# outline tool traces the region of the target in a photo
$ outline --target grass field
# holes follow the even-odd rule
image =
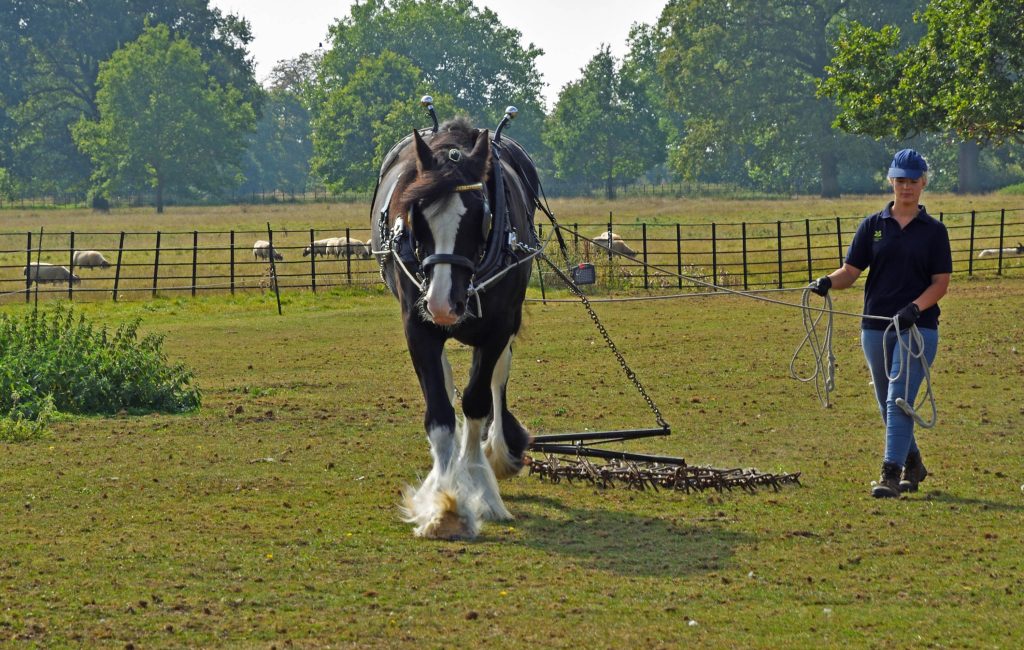
[[[32,647],[671,648],[688,646],[757,648],[884,647],[1015,648],[1024,644],[1019,614],[1024,604],[1024,467],[1021,462],[1024,278],[960,278],[946,297],[938,361],[933,370],[940,424],[918,435],[930,473],[919,494],[897,501],[874,501],[868,483],[878,475],[883,437],[851,318],[836,320],[837,387],[833,409],[821,409],[810,387],[788,378],[788,361],[803,334],[798,311],[738,297],[701,297],[661,302],[599,304],[602,320],[675,431],[671,437],[624,444],[623,449],[684,456],[690,463],[802,472],[802,488],[689,495],[547,484],[523,475],[502,485],[514,523],[488,524],[474,543],[416,540],[398,515],[399,492],[430,469],[419,392],[402,338],[397,303],[376,289],[286,294],[281,317],[271,295],[80,304],[91,319],[112,324],[140,316],[143,332],[165,334],[165,351],[194,368],[205,400],[196,414],[72,418],[38,441],[0,445],[0,645]],[[508,392],[512,407],[534,433],[651,426],[653,420],[579,305],[530,302]],[[859,312],[860,291],[838,292],[835,309]],[[458,376],[468,369],[467,350],[450,351]],[[19,304],[2,307],[7,314],[29,309]]]

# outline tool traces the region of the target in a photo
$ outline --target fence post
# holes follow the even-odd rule
[[[346,245],[346,276],[348,285],[352,283],[351,268],[351,262],[352,252],[350,228],[346,227],[345,231]]]
[[[120,234],[117,263],[115,273],[115,278],[112,298],[114,302],[118,302],[118,291],[123,255],[125,235],[125,231],[121,231]]]
[[[607,248],[609,263],[613,258],[612,244],[613,242],[612,234],[613,222],[613,216],[611,211],[609,211],[609,219],[607,229],[607,242],[608,250]]]
[[[712,222],[711,226],[712,232],[712,284],[716,286],[718,282],[717,259],[717,226],[715,222]]]
[[[161,243],[161,231],[156,232],[155,252],[151,295],[154,299],[157,295],[159,262]]]
[[[811,236],[809,219],[805,219],[805,232],[806,248],[807,270],[808,283],[813,280],[813,263],[812,259]]]
[[[235,289],[235,231],[231,230],[229,234],[229,245],[230,243],[229,257],[230,291],[231,295],[234,295]]]
[[[782,289],[783,287],[783,264],[782,241],[782,230],[781,219],[777,223],[777,259],[778,281],[777,288]]]
[[[69,269],[72,276],[74,272],[74,261],[75,239],[75,234],[72,230],[69,235]],[[68,300],[73,300],[73,284],[69,276],[68,291]]]
[[[311,282],[312,292],[316,294],[316,273],[315,256],[316,258],[314,243],[314,229],[310,227],[309,234],[310,267],[311,271]]]
[[[972,210],[971,212],[970,233],[968,257],[968,275],[973,276],[973,265],[975,242],[976,210]]]
[[[198,230],[193,230],[193,247],[192,266],[191,293],[192,297],[196,297],[197,271],[197,260],[198,238]]]
[[[273,233],[269,220],[267,223],[267,230],[269,246],[270,277],[272,286],[274,290],[276,299],[279,316],[282,315],[282,308],[280,300],[280,284],[278,280],[275,259],[275,254],[276,250],[273,241]]]
[[[640,225],[640,236],[643,237],[642,244],[643,242],[643,289],[650,289],[649,284],[649,277],[647,269],[647,223],[645,222]]]
[[[677,285],[680,290],[682,287],[682,261],[681,238],[681,226],[678,222],[676,225],[677,261]]]
[[[840,217],[835,217],[836,227],[836,232],[838,252],[838,266],[842,267],[844,262],[843,247],[841,228],[841,224]]]
[[[25,302],[28,303],[31,301],[32,267],[32,231],[28,231],[27,234],[26,257],[25,276],[26,285],[25,288]]]
[[[1005,208],[1001,209],[1000,218],[999,245],[999,253],[997,271],[997,275],[1002,275],[1003,261],[1004,234],[1005,228]]]
[[[749,290],[748,275],[748,257],[747,234],[747,223],[743,221],[741,225],[742,247],[742,256],[743,278],[744,291]]]

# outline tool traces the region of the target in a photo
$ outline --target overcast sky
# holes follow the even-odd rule
[[[486,6],[495,12],[503,24],[521,31],[524,44],[532,43],[546,52],[538,60],[538,68],[546,85],[544,94],[550,106],[563,85],[579,77],[579,71],[605,42],[611,46],[613,54],[621,59],[626,50],[626,40],[631,25],[636,22],[655,23],[667,0],[477,0],[477,6]],[[316,49],[319,43],[326,40],[327,28],[339,18],[348,15],[351,0],[211,0],[211,4],[226,13],[235,13],[246,17],[252,25],[254,37],[249,49],[255,58],[257,79],[262,82],[278,60],[295,58],[299,55]]]

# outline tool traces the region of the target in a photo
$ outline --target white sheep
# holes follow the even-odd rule
[[[253,254],[256,259],[264,259],[269,260],[269,254],[271,250],[271,246],[269,242],[264,240],[257,240],[253,246]],[[273,257],[275,261],[283,261],[283,255],[273,248]]]
[[[325,239],[315,240],[311,246],[307,246],[304,248],[302,253],[303,257],[307,257],[311,254],[315,257],[331,254],[331,248],[334,238],[327,238]]]
[[[599,234],[593,238],[595,245],[606,249],[610,248],[613,252],[631,257],[635,256],[636,252],[626,244],[622,237],[613,232],[610,235],[611,243],[609,247],[609,232],[606,231]]]
[[[365,252],[366,248],[364,243],[357,239],[342,237],[337,237],[330,240],[332,242],[328,248],[328,254],[338,258],[343,256],[350,258],[355,255],[359,255],[366,258]]]
[[[36,282],[40,284],[49,283],[55,284],[66,283],[70,280],[71,284],[75,285],[80,284],[81,280],[78,276],[73,274],[64,266],[57,266],[43,262],[35,262],[28,266],[24,267],[23,274],[28,278],[30,282]]]
[[[108,268],[110,264],[99,251],[91,250],[79,251],[75,250],[73,254],[72,263],[74,267],[83,268]]]
[[[1001,252],[1004,257],[1024,255],[1024,244],[1017,243],[1019,244],[1015,247],[1002,248]],[[984,249],[978,253],[978,258],[998,257],[1000,254],[1000,249],[996,248],[992,248],[988,249]]]

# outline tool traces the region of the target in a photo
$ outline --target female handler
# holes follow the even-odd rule
[[[925,356],[930,367],[935,357],[938,341],[939,300],[946,294],[953,268],[948,233],[944,225],[929,215],[919,201],[927,182],[928,164],[919,153],[910,148],[896,152],[888,172],[888,178],[893,190],[893,199],[883,210],[864,219],[859,225],[842,267],[812,283],[810,289],[823,297],[831,290],[849,288],[866,268],[870,268],[864,291],[864,315],[893,318],[901,331],[916,324],[923,340]],[[863,318],[861,340],[885,429],[885,449],[880,480],[871,487],[873,497],[899,497],[901,492],[915,492],[927,473],[914,433],[914,420],[896,404],[896,399],[907,395],[907,402],[912,406],[925,373],[920,363],[911,362],[909,372],[901,372],[894,321]],[[904,342],[911,340],[907,332],[900,332]]]

